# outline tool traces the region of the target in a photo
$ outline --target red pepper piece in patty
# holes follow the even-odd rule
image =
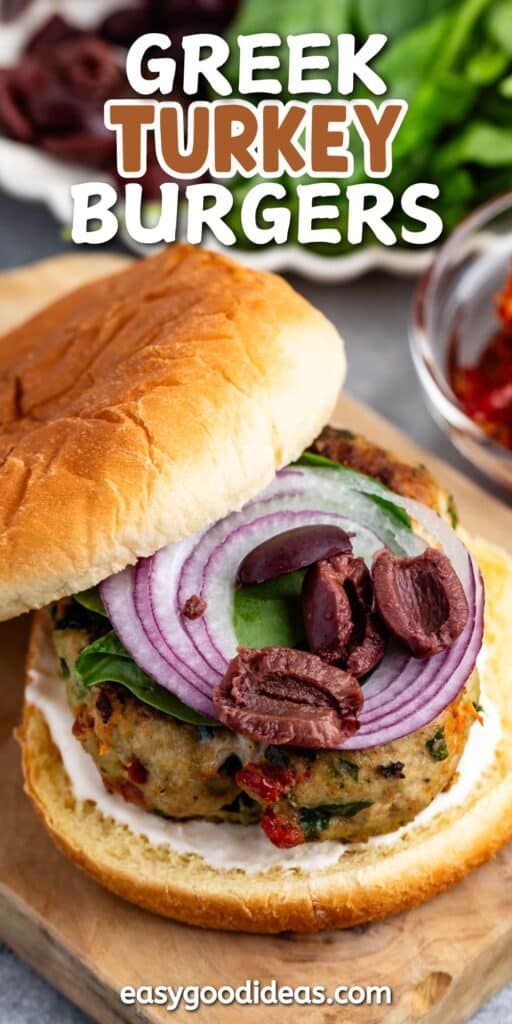
[[[305,839],[304,833],[300,827],[291,819],[285,816],[275,812],[273,808],[268,808],[263,815],[261,822],[261,826],[267,837],[274,845],[280,848],[291,848],[304,843]]]
[[[294,772],[288,769],[269,765],[250,763],[236,774],[236,783],[251,796],[260,802],[266,804],[275,803],[283,793],[293,785],[295,780]]]

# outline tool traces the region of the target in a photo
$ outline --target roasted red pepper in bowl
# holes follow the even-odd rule
[[[510,273],[503,289],[496,297],[496,308],[497,326],[473,365],[460,365],[456,337],[450,353],[450,381],[454,392],[467,415],[498,443],[512,451],[512,273]]]

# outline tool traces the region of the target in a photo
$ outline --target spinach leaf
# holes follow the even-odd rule
[[[508,55],[512,57],[512,0],[502,0],[502,2],[494,3],[489,13],[487,20],[487,29],[490,39],[501,49]]]
[[[416,0],[407,4],[397,3],[384,3],[380,0],[358,0],[357,7],[357,14],[358,28],[362,35],[366,36],[372,33],[383,33],[394,39],[401,36],[419,24],[428,21],[441,11],[453,6],[458,0]]]
[[[471,83],[483,86],[489,85],[499,79],[508,67],[509,62],[509,58],[507,54],[497,49],[489,44],[485,44],[481,49],[471,56],[466,65],[466,72],[468,79]]]
[[[367,498],[380,507],[399,525],[411,530],[412,526],[410,518],[405,509],[398,504],[399,498],[395,493],[373,478],[320,455],[310,452],[305,452],[294,464],[322,468],[327,468],[344,473],[348,484],[352,480],[356,486],[355,488]],[[365,490],[370,479],[373,487],[371,491]]]
[[[300,594],[305,571],[287,574],[269,582],[235,589],[233,623],[238,645],[251,648],[261,648],[267,646],[277,646],[300,649],[306,646]]]
[[[139,668],[125,649],[114,631],[111,631],[82,650],[75,663],[74,671],[80,683],[87,688],[103,682],[115,682],[122,685],[143,702],[158,710],[189,724],[216,726],[220,724],[193,711],[163,687],[158,684]]]
[[[306,839],[313,839],[316,837],[328,827],[331,816],[330,812],[327,808],[319,807],[317,808],[302,808],[299,812],[299,818],[300,826]]]
[[[385,498],[378,494],[366,492],[363,491],[366,497],[384,510],[391,519],[395,521],[397,525],[412,530],[411,520],[406,510],[402,507],[398,505],[393,501]]]
[[[410,101],[414,95],[414,90],[419,86],[443,43],[451,18],[451,14],[443,14],[421,23],[407,33],[398,35],[390,34],[391,40],[375,63],[375,69],[387,83],[389,94]]]
[[[351,818],[358,814],[361,811],[372,806],[372,802],[368,801],[353,801],[348,803],[336,804],[337,803],[322,805],[322,809],[328,810],[331,814],[346,818]]]
[[[74,599],[81,605],[90,611],[94,612],[105,617],[108,617],[108,615],[101,598],[99,588],[97,587],[93,587],[74,595]]]
[[[508,100],[512,98],[512,75],[508,75],[507,77],[503,79],[500,83],[499,88],[500,95],[504,97]]]
[[[510,128],[483,122],[475,121],[463,127],[462,132],[446,144],[437,165],[447,170],[460,164],[473,163],[486,167],[512,166],[512,135]]]
[[[298,598],[301,594],[304,579],[307,569],[305,568],[283,574],[274,578],[258,584],[251,584],[237,590],[237,594],[243,592],[245,596],[261,600],[269,600],[277,598]]]
[[[453,67],[464,48],[471,42],[476,23],[484,12],[494,4],[495,0],[466,0],[457,4],[454,10],[454,15],[449,30],[432,69],[433,73]]]
[[[371,481],[372,487],[372,493],[374,489],[384,497],[392,501],[396,496],[391,490],[374,478],[345,465],[313,452],[306,451],[291,465],[304,466],[308,466],[314,468],[324,468],[343,473],[348,484],[353,484],[354,488],[364,492],[367,490],[369,481]]]

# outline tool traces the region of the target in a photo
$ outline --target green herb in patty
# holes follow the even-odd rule
[[[437,761],[442,761],[449,757],[449,752],[446,740],[444,727],[441,727],[426,743],[426,747],[431,757]]]
[[[302,808],[299,813],[300,826],[306,839],[311,839],[316,837],[328,827],[332,813],[326,808],[319,807],[317,808]]]
[[[60,670],[63,677],[65,679],[69,678],[70,674],[70,670],[68,665],[66,659],[60,656],[59,660]]]
[[[327,804],[312,808],[301,808],[299,812],[299,821],[306,838],[311,838],[325,830],[329,824],[331,817],[336,816],[347,818],[352,818],[361,811],[373,805],[371,801],[354,801],[349,803],[339,804]]]
[[[349,775],[357,782],[359,775],[359,767],[354,763],[341,757],[336,757],[330,765],[331,774],[338,777],[345,772]]]

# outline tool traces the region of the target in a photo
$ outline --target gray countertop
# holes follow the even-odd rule
[[[421,392],[409,356],[407,344],[407,322],[414,281],[382,274],[371,273],[351,282],[335,285],[324,285],[294,278],[292,284],[338,325],[346,341],[349,365],[348,390],[394,422],[410,436],[480,482],[478,474],[457,454],[432,421],[424,405]],[[88,1018],[58,994],[4,946],[0,945],[0,1024],[87,1024]],[[18,202],[0,193],[0,271],[62,252],[69,252],[73,247],[60,240],[59,229],[52,217],[39,205]],[[472,1024],[512,1024],[512,985],[509,985],[474,1016]],[[123,251],[121,245],[108,248]]]

